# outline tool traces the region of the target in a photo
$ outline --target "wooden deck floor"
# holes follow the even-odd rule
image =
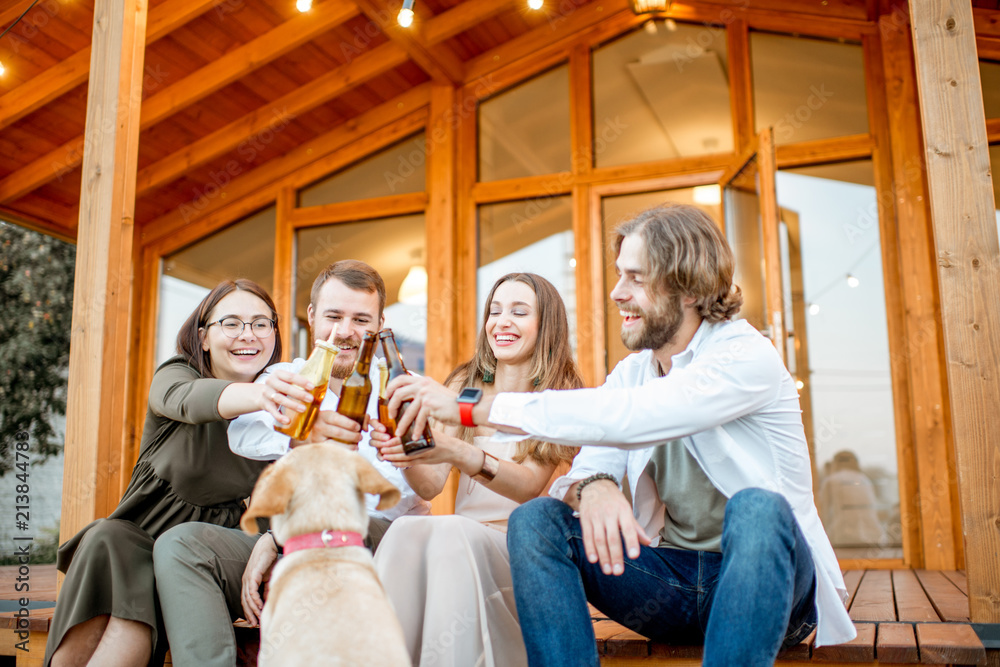
[[[969,610],[966,578],[962,571],[896,570],[857,570],[845,572],[845,581],[849,592],[848,609],[858,631],[858,637],[848,644],[815,648],[811,639],[778,655],[779,664],[789,665],[806,662],[888,664],[986,664],[985,648],[969,623]],[[641,664],[700,665],[701,646],[670,646],[654,642],[606,618],[596,610],[592,610],[602,664],[621,667]]]
[[[788,667],[809,663],[886,665],[891,664],[931,664],[986,665],[986,651],[969,622],[966,576],[959,571],[892,570],[857,570],[844,573],[849,592],[848,609],[858,629],[858,638],[848,644],[815,648],[810,640],[779,654],[779,666]],[[701,646],[669,646],[653,642],[604,617],[592,608],[598,647],[603,666],[614,667],[665,665],[687,667],[701,664]],[[31,611],[30,624],[33,656],[18,652],[18,665],[40,665],[39,649],[43,651],[52,609],[39,609]],[[31,566],[32,600],[55,599],[55,566]],[[11,613],[0,613],[0,655],[14,655],[12,639],[15,620]],[[18,569],[0,568],[0,599],[13,593]],[[237,628],[247,658],[255,654],[256,631]]]

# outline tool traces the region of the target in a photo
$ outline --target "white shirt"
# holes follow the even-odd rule
[[[489,418],[492,423],[516,427],[535,437],[560,444],[583,446],[568,474],[554,481],[549,495],[562,500],[571,484],[598,472],[608,472],[620,480],[628,473],[635,517],[656,545],[665,510],[651,476],[645,472],[654,445],[680,438],[716,488],[728,498],[743,489],[756,487],[776,492],[787,498],[813,556],[816,570],[818,623],[816,645],[840,644],[857,635],[844,604],[847,594],[836,556],[820,521],[813,499],[811,467],[796,387],[770,342],[743,320],[711,324],[704,321],[685,350],[673,356],[670,372],[663,377],[650,349],[624,358],[600,388],[520,394],[501,393],[495,398]]]
[[[290,438],[274,430],[274,418],[264,410],[239,416],[231,422],[228,431],[229,444],[233,452],[246,458],[257,460],[275,460],[290,451]],[[430,513],[430,503],[416,494],[407,483],[401,471],[390,463],[378,460],[376,448],[370,444],[369,434],[363,431],[361,440],[358,446],[358,453],[370,463],[390,482],[400,490],[401,498],[397,505],[384,511],[377,510],[378,496],[366,494],[366,502],[369,515],[391,520],[404,515],[426,515]],[[373,361],[370,373],[374,389],[370,398],[367,411],[371,419],[377,419],[378,388],[380,380],[377,366]],[[305,363],[306,359],[296,358],[290,363],[278,363],[267,368],[256,381],[263,382],[270,373],[276,370],[287,370],[298,372]],[[339,397],[329,390],[321,403],[321,410],[336,410]]]

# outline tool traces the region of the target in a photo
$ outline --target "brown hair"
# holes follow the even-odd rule
[[[275,321],[274,331],[275,345],[270,359],[264,368],[280,361],[282,353],[282,344],[280,334],[279,319],[272,299],[262,287],[252,280],[240,278],[241,279],[223,281],[212,290],[202,301],[181,327],[177,337],[177,352],[187,360],[204,377],[212,377],[210,352],[202,349],[202,341],[200,332],[208,323],[207,319],[217,304],[225,297],[234,291],[241,290],[251,293],[263,300],[271,312],[271,318]]]
[[[310,296],[311,304],[315,307],[321,290],[328,280],[336,278],[350,288],[358,291],[377,292],[379,301],[378,317],[382,318],[386,300],[386,289],[383,279],[377,271],[366,263],[356,260],[342,260],[330,264],[317,276],[312,285]]]
[[[528,285],[535,293],[538,309],[538,335],[532,357],[531,373],[535,380],[534,392],[549,389],[571,389],[583,386],[569,343],[569,325],[564,302],[555,287],[545,278],[533,273],[511,273],[500,278],[493,286],[485,302],[482,326],[477,337],[475,354],[471,359],[455,368],[447,378],[445,385],[479,387],[491,382],[496,372],[497,361],[489,345],[486,326],[495,292],[506,281],[515,281]],[[519,442],[514,460],[519,463],[529,457],[543,464],[554,464],[572,459],[578,449],[532,440]],[[461,428],[459,436],[471,442],[475,428]]]
[[[690,205],[670,203],[646,210],[621,224],[615,230],[613,244],[616,258],[626,235],[639,234],[646,251],[646,268],[649,274],[648,278],[655,291],[661,294],[678,294],[695,299],[695,306],[702,317],[711,322],[727,321],[738,312],[743,302],[741,289],[732,283],[735,264],[732,250],[715,222],[701,209]]]

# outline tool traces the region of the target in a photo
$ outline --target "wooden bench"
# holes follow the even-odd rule
[[[955,571],[899,570],[856,570],[845,573],[849,594],[848,608],[858,630],[858,637],[850,643],[816,648],[810,640],[782,652],[777,659],[780,666],[820,663],[827,665],[951,664],[956,665],[986,665],[986,649],[969,622],[967,588],[964,573]],[[701,665],[701,646],[676,646],[656,643],[608,619],[592,607],[592,614],[598,649],[603,665],[618,667],[665,665],[684,667]],[[16,655],[18,667],[39,667],[42,663],[52,609],[32,610],[28,623],[31,636],[28,652],[14,651],[16,620],[11,612],[0,614],[0,655]],[[240,653],[239,665],[255,665],[259,639],[257,630],[238,621],[235,625]]]

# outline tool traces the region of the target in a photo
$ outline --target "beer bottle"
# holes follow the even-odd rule
[[[372,385],[369,373],[375,346],[376,334],[366,331],[352,374],[343,383],[338,403],[337,412],[354,420],[363,427],[368,404],[372,390]]]
[[[380,357],[377,362],[380,378],[380,385],[378,403],[378,409],[379,421],[385,426],[389,433],[395,433],[395,420],[390,417],[388,411],[388,401],[386,395],[386,390],[388,382],[388,367],[385,359]]]
[[[314,384],[313,399],[303,413],[293,412],[290,423],[286,426],[276,422],[273,428],[278,432],[289,436],[295,440],[302,440],[308,437],[328,388],[329,379],[334,361],[339,351],[336,347],[327,341],[317,340],[311,354],[299,373]]]
[[[391,329],[383,329],[379,334],[388,370],[388,381],[407,373],[402,357],[399,352]],[[435,446],[429,423],[425,427],[422,434],[413,432],[412,422],[403,435],[395,432],[395,426],[392,430],[395,435],[401,435],[402,445],[405,453],[410,454]],[[406,401],[401,404],[397,415],[397,419],[404,413],[412,401]]]

